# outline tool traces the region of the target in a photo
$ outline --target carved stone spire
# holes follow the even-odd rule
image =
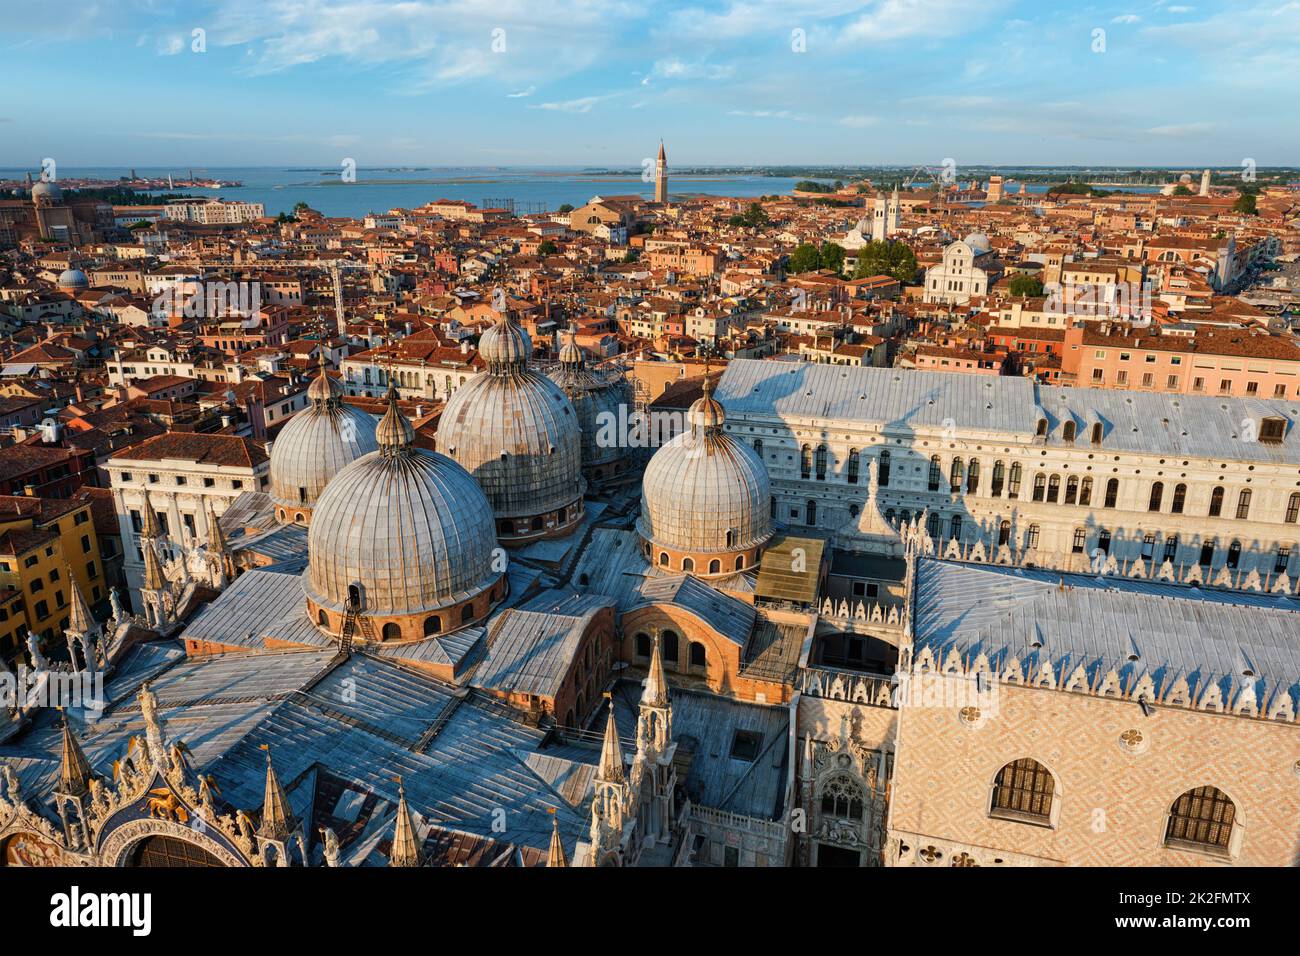
[[[404,786],[398,777],[399,789],[399,797],[394,836],[389,857],[389,867],[418,867],[423,865],[424,860],[415,823],[406,800]]]
[[[146,491],[145,496],[141,535],[142,539],[156,540],[162,536],[161,527],[154,509],[148,492]]]
[[[260,839],[282,843],[286,842],[296,823],[287,796],[278,778],[273,766],[269,747],[265,747],[267,767],[263,805],[260,824],[256,834]]]
[[[145,571],[143,585],[145,589],[156,591],[163,591],[167,589],[167,579],[162,567],[161,560],[157,553],[154,540],[146,537],[141,541],[144,557]]]
[[[69,567],[67,571],[71,586],[71,593],[72,599],[67,632],[84,638],[98,630],[98,626],[95,622],[81,589]]]
[[[597,779],[604,782],[622,784],[625,780],[623,761],[615,720],[614,705],[611,698],[609,705],[609,716],[605,731],[600,762],[597,774]]]
[[[65,714],[63,729],[62,752],[59,793],[71,797],[81,797],[89,791],[90,783],[96,776],[73,732],[70,721]]]
[[[668,687],[662,659],[660,635],[656,634],[653,640],[652,656],[641,699],[641,704],[656,707],[663,707],[668,705]]]
[[[552,820],[553,824],[547,862],[547,868],[561,868],[568,867],[568,861],[560,835],[558,824],[558,817],[552,809]]]

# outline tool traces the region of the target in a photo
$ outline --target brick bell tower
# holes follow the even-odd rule
[[[668,182],[666,158],[663,141],[661,140],[656,163],[656,170],[654,199],[655,203],[666,203],[668,199]]]

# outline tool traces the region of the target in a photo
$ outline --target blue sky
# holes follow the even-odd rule
[[[1057,3],[1040,0],[940,0],[668,2],[617,0],[180,0],[63,0],[46,6],[0,0],[0,59],[6,78],[0,98],[0,165],[35,165],[46,155],[64,165],[194,166],[329,164],[354,156],[361,165],[638,165],[665,138],[671,165],[746,163],[1020,163],[1237,165],[1248,156],[1262,165],[1300,165],[1300,3],[1295,0]],[[204,31],[205,51],[195,52],[195,29]]]

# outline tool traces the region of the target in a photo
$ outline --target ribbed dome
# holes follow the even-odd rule
[[[58,287],[62,289],[85,289],[89,287],[89,280],[85,273],[79,269],[67,269],[60,274],[57,280]]]
[[[484,494],[468,473],[448,457],[404,444],[367,454],[339,472],[318,500],[308,539],[309,565],[303,586],[310,600],[337,612],[348,603],[350,585],[359,585],[363,613],[369,617],[426,614],[466,601],[492,586],[502,575],[493,569],[493,552],[497,545],[492,513]]]
[[[991,251],[991,243],[989,238],[985,233],[972,233],[967,235],[964,239],[965,244],[970,247],[975,255],[979,255]]]
[[[662,446],[652,457],[643,476],[642,513],[637,526],[642,537],[661,547],[686,552],[716,552],[744,550],[764,543],[772,534],[770,514],[771,484],[765,466],[752,448],[722,431],[725,413],[706,385],[705,396],[690,408],[691,428]]]
[[[581,460],[584,467],[589,469],[610,464],[626,456],[628,449],[618,442],[607,442],[603,447],[599,440],[603,423],[612,420],[620,430],[635,412],[631,388],[622,377],[610,377],[587,370],[583,351],[577,346],[571,329],[566,345],[560,351],[560,366],[549,372],[549,377],[564,390],[574,407],[581,434]]]
[[[580,427],[574,407],[561,389],[550,378],[519,368],[507,374],[480,374],[453,392],[440,418],[437,446],[472,474],[481,486],[498,518],[526,517],[560,509],[581,497],[584,487],[581,475]]]
[[[273,443],[270,458],[271,495],[276,504],[288,509],[314,506],[330,481],[347,465],[378,448],[375,434],[376,420],[370,415],[354,407],[339,403],[317,402],[297,414],[283,427]]]
[[[526,331],[504,317],[480,337],[478,352],[490,368],[497,365],[512,368],[522,368],[532,356],[533,350],[530,338]]]
[[[328,376],[323,350],[320,354],[319,375],[308,388],[308,397],[312,404],[296,415],[281,429],[272,447],[270,461],[271,492],[274,502],[285,509],[312,508],[330,480],[345,466],[378,448],[375,419],[371,415],[341,402],[342,387]]]

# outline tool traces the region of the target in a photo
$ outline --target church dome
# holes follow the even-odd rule
[[[346,466],[361,457],[378,449],[375,419],[370,415],[341,401],[341,387],[327,375],[322,366],[321,373],[309,386],[308,395],[311,405],[295,415],[282,428],[272,446],[270,458],[271,494],[280,519],[286,521],[305,520],[311,513],[327,484]]]
[[[318,500],[308,535],[309,567],[303,583],[315,621],[338,634],[349,602],[355,602],[378,640],[417,639],[451,630],[485,617],[493,602],[504,595],[503,571],[494,570],[495,531],[491,509],[481,489],[467,472],[448,457],[412,446],[412,430],[396,407],[396,392],[390,388],[389,408],[377,430],[379,449],[361,457],[338,472]]]
[[[83,290],[89,288],[89,279],[82,270],[69,268],[61,272],[57,280],[57,285],[60,289],[69,290]]]
[[[623,471],[623,465],[631,461],[625,441],[601,441],[602,435],[621,435],[635,413],[631,388],[622,377],[600,373],[587,369],[584,351],[577,345],[575,331],[571,329],[559,354],[560,365],[548,373],[549,377],[564,390],[574,407],[581,434],[581,460],[586,477],[603,480]]]
[[[708,556],[721,553],[746,559],[742,562],[722,561],[721,570],[727,572],[752,565],[757,559],[757,551],[772,535],[770,512],[771,488],[768,473],[757,453],[750,446],[723,431],[725,412],[706,382],[705,395],[689,409],[690,428],[661,447],[652,457],[645,471],[639,533],[659,555],[652,558],[658,566],[711,574]]]
[[[480,338],[478,349],[480,355],[489,366],[500,365],[510,368],[523,368],[532,356],[533,350],[531,340],[526,331],[510,321],[502,320],[485,332]]]
[[[60,204],[63,200],[62,190],[56,183],[42,180],[33,185],[31,189],[31,196],[34,202],[46,204]]]
[[[488,361],[488,373],[478,375],[452,393],[439,421],[438,447],[468,471],[484,490],[498,521],[498,529],[503,539],[519,539],[563,532],[581,518],[584,484],[581,474],[580,428],[574,407],[562,389],[547,377],[528,370],[525,363],[532,350],[526,334],[504,319],[480,340],[480,353]]]
[[[971,233],[965,237],[964,242],[972,251],[977,256],[991,251],[991,243],[989,237],[983,233]]]

